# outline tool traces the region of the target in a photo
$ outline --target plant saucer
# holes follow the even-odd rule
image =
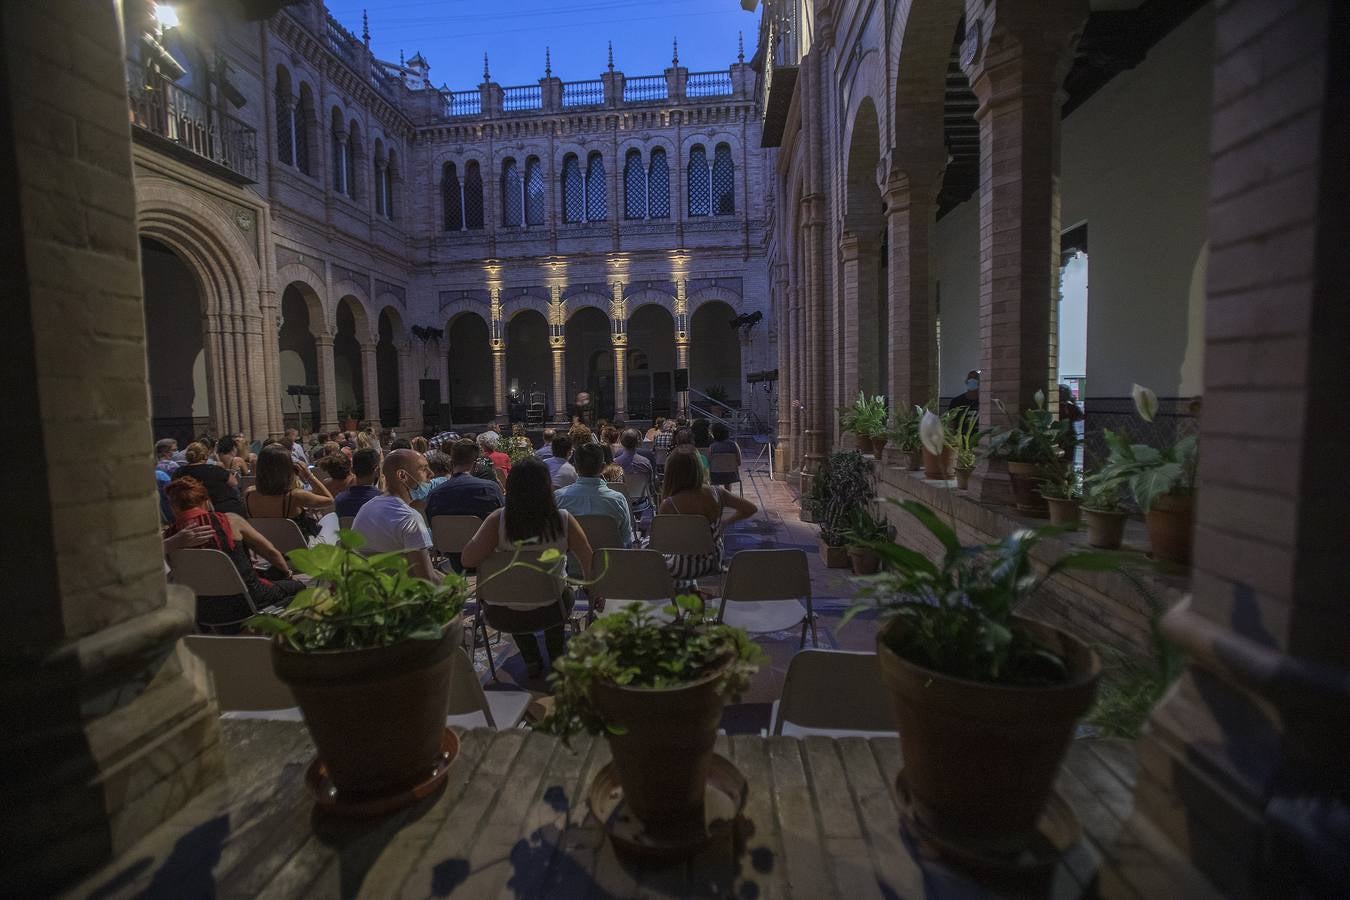
[[[316,757],[307,769],[305,782],[315,799],[316,809],[327,815],[350,818],[372,818],[382,816],[419,801],[433,794],[443,784],[460,748],[459,737],[447,726],[443,731],[440,750],[431,765],[429,777],[413,786],[399,789],[380,795],[355,795],[341,796],[329,777],[325,765]]]

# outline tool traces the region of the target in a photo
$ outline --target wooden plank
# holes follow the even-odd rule
[[[833,880],[839,896],[858,900],[881,897],[868,846],[835,739],[811,735],[801,741],[817,815]]]
[[[1099,739],[1083,742],[1085,748],[1098,757],[1109,770],[1131,791],[1138,778],[1139,761],[1133,742],[1122,739]]]
[[[861,738],[843,738],[837,744],[853,800],[867,840],[878,884],[888,896],[918,898],[924,895],[923,873],[911,854],[900,833],[899,811],[894,801],[892,785],[882,774],[882,770],[869,741]]]
[[[639,898],[669,898],[694,896],[709,896],[720,897],[730,895],[740,867],[734,828],[729,828],[714,835],[707,845],[684,864],[644,867]],[[725,734],[719,734],[715,739],[714,754],[734,763],[731,739]]]
[[[635,867],[628,865],[618,856],[601,823],[589,813],[589,805],[586,795],[593,780],[611,759],[608,744],[601,736],[594,739],[597,745],[579,799],[581,811],[582,831],[590,851],[581,856],[584,866],[584,872],[590,876],[588,891],[584,896],[598,900],[611,900],[615,898],[630,898],[638,896],[640,873]]]
[[[772,774],[767,742],[758,736],[742,735],[731,738],[732,760],[750,785],[744,814],[746,835],[740,871],[735,887],[737,896],[753,896],[767,900],[773,900],[787,896],[786,867],[778,824],[774,807]]]
[[[608,746],[602,737],[578,736],[571,741],[578,764],[577,776],[567,787],[566,796],[562,798],[565,827],[559,838],[540,897],[586,897],[594,885],[593,864],[604,836],[597,823],[588,822],[589,811],[587,791],[595,775],[609,760]],[[563,752],[571,753],[565,746]]]
[[[786,737],[767,738],[776,811],[790,896],[810,900],[837,896],[828,876],[829,868],[822,850],[822,839],[803,759],[801,741]]]
[[[1103,758],[1094,752],[1091,741],[1076,741],[1071,747],[1063,767],[1073,773],[1104,808],[1115,818],[1120,821],[1127,819],[1133,810],[1133,782],[1122,781],[1116,768],[1106,763]]]

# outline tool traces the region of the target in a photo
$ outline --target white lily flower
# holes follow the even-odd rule
[[[931,411],[926,411],[921,419],[919,430],[921,441],[925,449],[936,456],[941,456],[944,451],[944,431],[941,418]]]
[[[1037,390],[1033,396],[1034,401],[1037,409],[1042,409],[1045,405],[1045,400],[1046,396],[1044,390]]]
[[[1148,422],[1153,422],[1158,410],[1158,400],[1156,394],[1151,390],[1136,383],[1132,385],[1131,393],[1136,410],[1141,418]]]

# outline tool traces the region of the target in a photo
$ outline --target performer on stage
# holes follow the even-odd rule
[[[592,430],[595,430],[596,418],[596,411],[589,393],[585,391],[581,391],[576,394],[576,401],[572,409],[573,422],[579,422]]]

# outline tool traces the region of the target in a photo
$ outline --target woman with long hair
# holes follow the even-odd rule
[[[689,445],[679,445],[667,458],[660,505],[657,514],[676,514],[699,515],[708,520],[713,539],[714,552],[706,555],[666,554],[666,563],[676,581],[688,583],[700,577],[720,573],[724,552],[723,531],[726,525],[751,517],[759,510],[753,502],[722,487],[709,485],[700,454]],[[724,515],[727,509],[731,509],[731,516]]]
[[[491,512],[462,551],[460,563],[467,568],[477,568],[494,552],[514,553],[523,550],[522,561],[533,562],[542,550],[557,549],[562,555],[554,571],[560,576],[569,552],[581,562],[583,574],[590,578],[592,549],[577,520],[566,511],[557,509],[548,466],[531,455],[514,465],[507,477],[505,508]],[[487,622],[498,630],[510,633],[518,646],[531,678],[541,677],[545,670],[535,632],[542,630],[550,661],[558,659],[564,652],[564,625],[575,600],[559,580],[558,597],[528,597],[504,604],[483,605]]]
[[[307,539],[318,536],[320,529],[317,517],[309,512],[314,508],[333,504],[333,496],[318,477],[310,473],[303,464],[294,460],[283,445],[273,444],[263,448],[259,454],[255,484],[244,495],[244,507],[249,518],[269,517],[286,518],[295,521]],[[311,483],[313,490],[308,490],[303,487],[303,483]]]

